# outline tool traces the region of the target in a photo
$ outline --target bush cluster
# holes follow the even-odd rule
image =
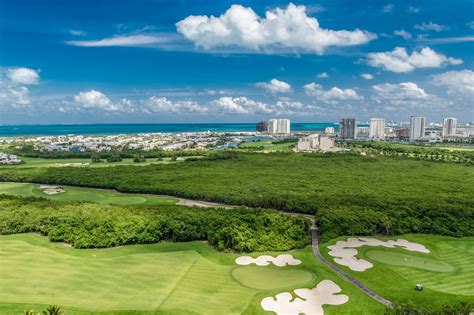
[[[270,210],[237,208],[229,209],[200,208],[179,206],[132,207],[112,206],[78,202],[57,202],[44,199],[15,197],[0,195],[0,234],[35,232],[48,236],[51,241],[63,241],[71,244],[77,248],[97,248],[133,244],[144,244],[165,241],[182,242],[186,241],[205,240],[220,251],[229,250],[241,252],[279,250],[283,251],[306,246],[310,241],[309,222],[306,218],[291,216]]]

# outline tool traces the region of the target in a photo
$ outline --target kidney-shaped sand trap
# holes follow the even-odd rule
[[[312,315],[325,314],[322,305],[326,304],[335,305],[345,304],[350,299],[346,294],[335,294],[341,292],[341,288],[337,284],[330,280],[323,280],[315,288],[311,289],[304,288],[294,290],[294,293],[299,297],[293,298],[292,293],[286,292],[276,295],[276,299],[272,297],[267,297],[262,300],[261,303],[262,308],[267,311],[272,311],[279,315],[296,315],[301,314]]]
[[[263,255],[256,258],[253,258],[249,256],[242,256],[238,257],[235,261],[238,265],[249,265],[253,263],[259,266],[266,266],[272,263],[277,266],[282,267],[288,265],[297,265],[301,264],[301,260],[295,259],[291,254],[284,254],[274,257],[267,255]]]
[[[429,253],[429,250],[424,246],[420,244],[410,242],[404,239],[399,239],[396,241],[392,240],[384,241],[372,238],[364,238],[350,238],[346,241],[339,241],[334,245],[328,247],[330,250],[328,254],[333,257],[335,262],[342,265],[347,266],[352,270],[357,271],[365,271],[365,270],[373,267],[373,264],[366,260],[357,258],[355,257],[358,252],[356,248],[363,246],[381,246],[391,248],[395,247],[395,246],[403,248],[410,251],[414,251],[424,253]]]

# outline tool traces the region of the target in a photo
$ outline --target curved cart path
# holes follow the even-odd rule
[[[329,261],[321,254],[318,246],[319,242],[318,232],[317,228],[314,223],[311,230],[312,246],[313,252],[315,256],[321,260],[324,264],[343,277],[354,284],[366,294],[373,298],[379,302],[389,307],[393,307],[393,303],[379,295],[370,289],[362,283],[356,279],[349,275]]]

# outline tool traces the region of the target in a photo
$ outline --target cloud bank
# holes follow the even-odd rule
[[[223,14],[217,17],[201,15],[197,16],[189,16],[176,23],[177,31],[200,48],[207,50],[222,47],[237,47],[263,53],[271,51],[284,49],[297,52],[308,52],[323,54],[328,47],[335,46],[350,46],[364,44],[376,38],[376,34],[357,29],[352,31],[344,30],[333,30],[321,28],[317,19],[307,15],[306,6],[290,4],[285,8],[278,8],[266,11],[265,17],[260,17],[249,7],[234,4]]]

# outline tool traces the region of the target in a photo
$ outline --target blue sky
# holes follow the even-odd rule
[[[287,117],[299,122],[334,121],[349,115],[363,121],[375,116],[405,121],[412,115],[425,115],[432,121],[453,115],[461,121],[472,121],[474,92],[473,54],[474,50],[474,2],[469,0],[441,1],[361,1],[340,0],[299,2],[276,1],[84,1],[0,0],[0,124],[152,122],[250,122],[273,117]]]

